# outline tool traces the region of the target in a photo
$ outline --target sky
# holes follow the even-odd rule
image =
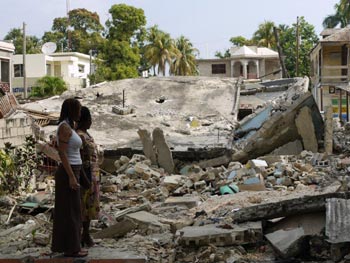
[[[317,36],[323,30],[322,21],[326,16],[334,13],[334,6],[340,0],[209,0],[126,0],[122,1],[112,0],[0,0],[7,3],[1,5],[1,11],[0,40],[12,29],[21,27],[24,21],[26,25],[26,34],[41,38],[46,30],[50,32],[54,18],[66,16],[67,10],[67,1],[70,10],[78,8],[84,8],[90,11],[98,13],[102,24],[109,18],[109,9],[112,5],[124,3],[144,10],[147,21],[147,27],[158,25],[158,28],[170,34],[173,39],[183,35],[189,39],[200,52],[199,58],[213,58],[216,51],[223,52],[231,46],[229,39],[236,36],[243,36],[250,39],[260,24],[266,21],[272,21],[276,24],[285,24],[290,26],[296,22],[298,16],[304,16],[306,21],[314,26]]]

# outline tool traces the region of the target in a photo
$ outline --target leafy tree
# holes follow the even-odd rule
[[[143,9],[139,9],[125,4],[117,4],[112,6],[109,10],[112,18],[107,20],[106,24],[107,32],[107,39],[113,39],[121,41],[129,41],[133,38],[143,29],[146,24],[146,18]]]
[[[104,76],[105,79],[112,80],[137,77],[140,64],[140,41],[144,33],[144,27],[146,23],[146,19],[143,10],[123,4],[118,4],[111,7],[109,11],[111,15],[111,19],[106,22],[106,40],[103,45],[102,54],[100,58],[105,62],[97,72],[97,78]]]
[[[69,37],[71,41],[70,51],[79,52],[87,54],[90,49],[97,49],[103,44],[103,39],[101,35],[103,28],[100,22],[99,15],[95,12],[91,12],[87,10],[82,8],[83,9],[75,9],[70,11],[68,15],[69,19],[66,17],[60,17],[54,19],[52,27],[52,31],[46,32],[42,38],[46,43],[47,41],[55,42],[62,51],[69,51]]]
[[[196,57],[196,55],[200,52],[195,48],[193,47],[192,43],[188,39],[183,36],[181,36],[176,40],[175,44],[178,51],[177,53],[176,51],[176,56],[173,62],[173,69],[172,69],[175,75],[179,75],[184,76],[193,75],[197,74]]]
[[[9,31],[3,40],[12,41],[15,47],[15,53],[18,54],[23,54],[23,36],[22,29],[20,28],[14,28]],[[26,52],[27,54],[31,54],[40,53],[40,49],[41,43],[39,39],[37,37],[33,36],[26,36]]]
[[[227,49],[223,55],[220,51],[216,51],[215,56],[216,57],[223,59],[221,58],[227,58],[231,57],[231,54],[229,49]]]
[[[273,31],[273,27],[275,26],[274,22],[270,21],[265,21],[265,22],[259,25],[258,30],[254,33],[253,38],[252,40],[259,46],[263,46],[269,48],[275,48],[276,46],[276,42]]]
[[[310,62],[309,54],[314,46],[318,43],[318,38],[315,32],[314,26],[305,21],[304,17],[299,17],[299,34],[301,39],[299,48],[298,75],[301,76],[309,76]],[[291,27],[284,25],[279,25],[280,31],[280,40],[282,49],[285,56],[285,64],[290,76],[295,78],[296,74],[296,23]]]
[[[238,36],[234,37],[231,37],[229,41],[235,46],[242,46],[247,45],[245,46],[253,45],[253,41],[242,36]]]
[[[349,0],[340,0],[340,2],[334,6],[335,12],[336,13],[332,15],[328,15],[323,21],[323,26],[326,28],[333,28],[339,25],[343,28],[347,26],[350,22],[350,4]]]
[[[31,96],[36,97],[44,97],[58,95],[62,94],[63,92],[67,90],[67,86],[63,79],[58,77],[48,76],[47,76],[40,78],[36,83],[36,85],[32,88],[31,92]]]
[[[168,65],[170,69],[170,74],[172,69],[171,65],[173,61],[176,57],[178,53],[175,42],[170,36],[171,35],[160,30],[154,29],[153,32],[148,39],[148,44],[145,45],[145,57],[154,68],[158,66],[158,76],[161,71],[163,76],[165,76],[166,65]]]
[[[106,80],[113,80],[129,78],[134,78],[138,76],[138,67],[140,64],[140,58],[139,51],[137,46],[133,47],[128,41],[108,40],[104,46],[103,55],[104,63],[101,68],[98,66],[97,76],[98,74],[100,79],[103,75]]]

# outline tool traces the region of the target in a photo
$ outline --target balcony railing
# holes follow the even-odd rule
[[[348,66],[346,65],[340,66],[336,66],[324,65],[322,68],[322,73],[320,77],[319,78],[319,82],[320,80],[321,84],[328,83],[345,83],[349,82],[348,70]]]

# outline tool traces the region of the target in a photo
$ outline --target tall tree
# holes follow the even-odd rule
[[[188,39],[183,36],[181,36],[177,39],[176,39],[175,43],[177,50],[175,59],[173,62],[173,69],[172,69],[175,75],[187,76],[190,75],[197,75],[196,56],[199,52],[196,48],[194,48],[192,44]]]
[[[70,11],[68,15],[69,19],[66,17],[55,18],[52,27],[52,31],[46,32],[42,38],[45,42],[50,41],[55,42],[62,51],[69,51],[79,52],[87,54],[90,49],[97,49],[103,43],[103,39],[101,35],[103,28],[100,22],[98,14],[95,12],[91,12],[85,9],[75,9]]]
[[[142,36],[146,22],[146,18],[143,10],[123,4],[117,4],[112,6],[109,10],[111,17],[106,23],[106,41],[104,44],[102,58],[105,62],[103,66],[101,66],[97,73],[105,76],[106,79],[111,80],[136,77],[139,75],[140,59],[140,53],[139,46],[140,36]]]
[[[264,21],[264,23],[260,24],[257,31],[254,34],[252,39],[257,45],[262,46],[269,48],[274,48],[276,47],[276,43],[273,31],[273,27],[275,26],[274,22],[270,21]]]
[[[136,8],[132,6],[129,6],[125,4],[117,4],[112,6],[109,10],[112,18],[106,22],[107,34],[107,39],[113,39],[123,41],[132,41],[136,36],[144,27],[146,23],[146,18],[143,9]]]
[[[176,56],[178,51],[176,47],[175,42],[170,36],[171,35],[160,30],[153,29],[155,35],[152,34],[148,39],[148,43],[145,47],[145,57],[154,68],[158,66],[158,75],[161,71],[163,76],[167,75],[166,74],[166,65],[168,65],[170,73],[171,73],[172,66],[171,68],[172,63]]]
[[[335,12],[335,14],[329,15],[323,20],[323,24],[324,28],[333,28],[339,25],[343,28],[347,26],[350,22],[350,4],[349,0],[340,0],[340,2],[334,6]]]
[[[301,39],[299,49],[299,58],[298,65],[299,71],[299,76],[310,76],[310,61],[309,54],[314,46],[318,43],[318,38],[315,32],[314,26],[305,21],[305,17],[299,17],[299,34]],[[296,74],[296,28],[297,26],[295,22],[291,27],[284,25],[279,25],[280,31],[280,39],[281,45],[285,59],[285,64],[290,76],[295,78]]]
[[[9,31],[3,40],[12,41],[15,47],[15,53],[18,54],[23,54],[23,33],[21,28],[14,28]],[[39,39],[37,37],[33,36],[28,36],[27,34],[26,39],[26,52],[27,54],[31,54],[40,53],[40,49],[41,43]]]

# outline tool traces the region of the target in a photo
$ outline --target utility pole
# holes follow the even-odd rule
[[[71,39],[70,24],[69,12],[70,10],[70,0],[66,0],[66,4],[67,16],[67,21],[68,21],[67,25],[68,41],[68,50],[70,53],[71,49]]]
[[[299,64],[298,66],[299,62],[299,37],[300,39],[299,34],[299,17],[297,17],[296,32],[296,67],[295,65],[296,77],[300,76],[299,75]]]
[[[24,98],[27,99],[27,91],[26,74],[26,28],[25,30],[26,25],[24,21],[23,24],[23,84],[24,94]]]
[[[285,78],[289,78],[289,75],[287,71],[285,66],[283,54],[280,44],[279,40],[279,36],[278,31],[276,27],[273,27],[274,34],[276,41],[277,48],[279,56],[279,58],[282,70],[282,77]]]

